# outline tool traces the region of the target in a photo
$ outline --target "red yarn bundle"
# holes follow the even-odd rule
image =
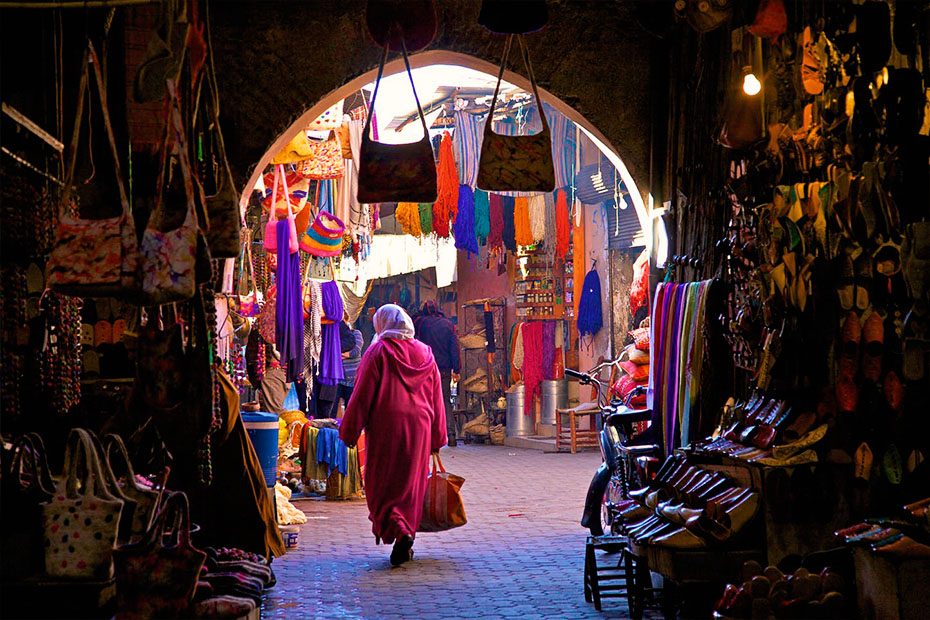
[[[568,252],[571,235],[571,225],[569,219],[566,195],[565,191],[560,189],[556,194],[556,258],[563,261]]]

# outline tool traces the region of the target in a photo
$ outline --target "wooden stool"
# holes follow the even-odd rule
[[[557,451],[562,451],[562,443],[570,443],[570,453],[575,454],[579,448],[599,448],[599,432],[596,427],[596,421],[601,412],[595,403],[585,403],[574,408],[568,409],[556,409],[557,428],[556,437],[556,445]],[[588,430],[578,429],[578,420],[586,415],[590,421]]]
[[[584,576],[584,594],[586,602],[594,602],[595,609],[601,611],[601,598],[618,598],[625,597],[629,599],[631,593],[628,584],[628,572],[623,565],[624,551],[626,547],[625,536],[605,535],[603,536],[588,536],[586,541]],[[603,551],[601,557],[613,555],[616,563],[611,562],[604,566],[598,566],[597,561],[598,555],[597,550]]]

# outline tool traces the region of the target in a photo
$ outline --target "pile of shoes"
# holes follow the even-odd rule
[[[844,579],[828,567],[819,574],[813,574],[803,567],[797,569],[793,574],[785,575],[776,566],[768,566],[763,570],[758,561],[745,562],[743,569],[743,584],[739,586],[728,584],[720,601],[716,604],[715,617],[728,618],[829,618],[844,617],[847,598],[843,595]]]
[[[649,485],[631,492],[630,499],[618,504],[616,515],[621,531],[638,543],[678,549],[697,549],[731,542],[755,517],[759,508],[759,494],[748,488],[739,486],[721,472],[711,472],[689,465],[683,455],[674,455],[665,462]]]
[[[834,533],[848,545],[868,548],[878,555],[899,558],[930,558],[930,498],[926,498],[905,506],[900,519],[868,519],[863,522]]]
[[[196,618],[239,618],[247,615],[255,609],[260,608],[263,590],[275,586],[276,579],[272,570],[265,558],[259,555],[238,549],[222,548],[205,548],[208,557],[203,567],[195,592],[194,613]]]
[[[810,448],[824,437],[828,427],[819,414],[812,411],[804,411],[792,416],[793,408],[786,400],[770,398],[756,391],[746,402],[735,402],[732,398],[727,404],[718,430],[708,443],[697,443],[695,448],[697,452],[722,454],[750,462],[758,461],[767,465],[788,466],[816,462],[818,456]]]

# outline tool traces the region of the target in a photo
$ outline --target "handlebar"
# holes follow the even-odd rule
[[[593,385],[597,388],[598,394],[597,398],[599,408],[603,409],[607,406],[606,395],[608,391],[609,385],[599,379],[597,375],[602,370],[619,364],[619,358],[602,362],[587,372],[583,372],[567,368],[564,371],[565,375],[578,380],[581,385]]]

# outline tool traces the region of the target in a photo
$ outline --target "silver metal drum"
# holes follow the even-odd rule
[[[532,434],[533,430],[533,421],[532,416],[528,416],[524,414],[525,389],[523,385],[519,385],[512,391],[506,393],[506,436],[527,436]]]

